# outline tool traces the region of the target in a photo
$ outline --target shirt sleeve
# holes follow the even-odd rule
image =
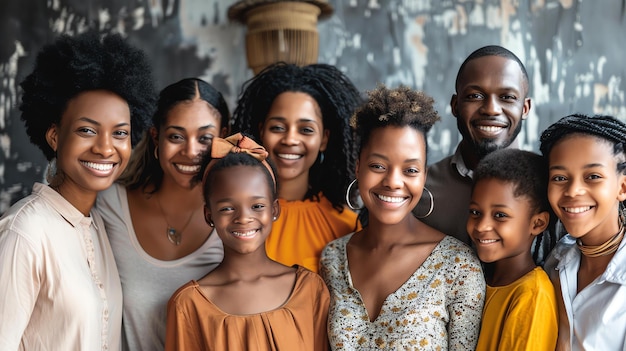
[[[203,350],[204,346],[199,342],[199,326],[191,323],[188,314],[190,311],[187,310],[185,301],[187,297],[185,286],[180,288],[177,292],[175,292],[168,302],[167,309],[166,335],[165,344],[165,351],[190,350]]]
[[[0,235],[0,350],[18,350],[24,332],[30,320],[39,292],[41,284],[40,265],[40,258],[32,242],[13,230],[1,229]]]
[[[554,350],[556,346],[557,330],[557,317],[556,304],[553,289],[535,291],[527,291],[516,299],[515,303],[511,307],[504,324],[498,349],[503,350],[527,350],[529,351]]]
[[[328,290],[325,284],[321,278],[317,278],[318,285],[316,296],[314,310],[315,316],[314,314],[315,342],[316,342],[315,351],[326,351],[329,349],[329,345],[327,331],[327,327],[328,317],[330,298]]]

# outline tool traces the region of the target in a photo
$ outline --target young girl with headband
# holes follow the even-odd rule
[[[224,244],[224,259],[215,269],[198,281],[192,281],[178,289],[170,299],[168,306],[166,350],[328,350],[326,327],[329,299],[328,289],[318,275],[300,266],[288,267],[270,259],[265,251],[265,242],[280,211],[276,193],[276,179],[272,168],[266,159],[267,153],[265,149],[240,133],[225,139],[216,138],[213,143],[209,162],[203,175],[204,212],[207,223],[214,228]]]
[[[540,149],[549,162],[548,198],[553,210],[564,226],[568,234],[561,239],[546,261],[544,266],[555,286],[560,317],[557,350],[626,350],[626,255],[626,242],[624,238],[624,201],[626,197],[626,124],[610,116],[588,116],[575,114],[562,118],[542,132]]]

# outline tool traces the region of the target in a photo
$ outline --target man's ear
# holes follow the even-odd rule
[[[524,120],[527,118],[531,108],[532,102],[531,98],[525,98],[522,112],[522,120]]]
[[[58,146],[58,127],[56,124],[52,124],[47,130],[45,136],[47,142],[54,152],[56,153]]]
[[[540,234],[544,231],[545,231],[549,223],[550,217],[549,213],[548,211],[544,211],[534,215],[531,219],[531,234],[532,236],[536,236]]]
[[[457,118],[458,116],[457,105],[457,101],[458,97],[457,94],[453,94],[450,101],[451,112],[454,117]]]

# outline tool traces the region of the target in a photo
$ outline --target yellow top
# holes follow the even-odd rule
[[[361,225],[358,222],[356,213],[345,207],[341,213],[334,208],[329,200],[320,193],[318,201],[305,200],[301,201],[287,201],[283,199],[279,199],[281,211],[279,217],[273,224],[272,230],[266,241],[266,249],[268,256],[272,259],[288,266],[296,264],[303,266],[314,272],[318,272],[319,260],[321,252],[327,243],[342,236],[361,229]]]
[[[552,284],[547,275],[541,267],[536,268],[511,284],[499,287],[487,286],[485,304],[482,319],[481,330],[476,351],[517,350],[530,350],[528,351],[555,350],[558,330],[556,295]]]

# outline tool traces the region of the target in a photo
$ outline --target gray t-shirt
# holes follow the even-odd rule
[[[99,193],[96,208],[103,218],[117,265],[122,285],[123,295],[122,344],[123,350],[136,351],[158,351],[164,349],[165,337],[167,303],[172,294],[180,287],[193,279],[199,279],[216,267],[223,259],[223,245],[217,234],[213,232],[204,244],[194,252],[180,259],[169,261],[164,261],[156,259],[145,252],[138,241],[132,225],[128,204],[126,189],[117,183],[107,190]]]

